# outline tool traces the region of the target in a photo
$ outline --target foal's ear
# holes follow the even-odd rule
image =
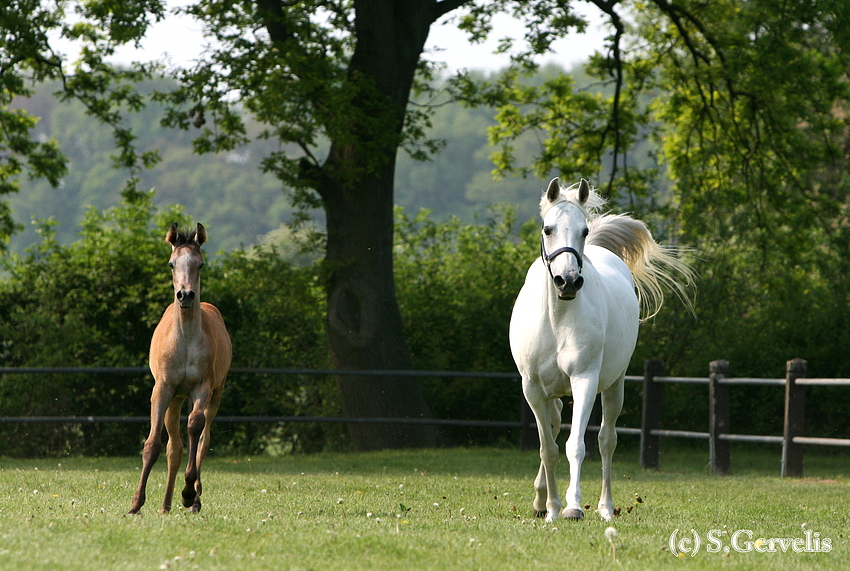
[[[589,197],[590,189],[588,181],[582,178],[579,184],[578,195],[579,201],[582,205],[586,202]]]
[[[166,238],[166,242],[172,245],[172,248],[175,248],[178,240],[179,228],[177,223],[172,223],[167,233]]]
[[[558,199],[560,195],[560,184],[559,179],[560,178],[556,177],[550,180],[546,193],[547,200],[551,203]]]
[[[195,240],[199,246],[203,245],[207,239],[207,235],[204,227],[201,223],[197,223],[197,227],[195,235]]]

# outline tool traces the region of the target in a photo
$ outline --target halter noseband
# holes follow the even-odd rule
[[[580,273],[583,268],[583,261],[581,256],[577,250],[571,247],[560,247],[550,254],[546,252],[545,245],[545,239],[543,235],[541,235],[541,256],[551,276],[554,278],[551,268],[551,262],[559,255],[563,253],[569,253],[574,255],[577,261],[579,269]]]

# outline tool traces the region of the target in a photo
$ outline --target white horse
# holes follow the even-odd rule
[[[581,505],[580,472],[585,453],[585,432],[596,394],[601,392],[603,417],[598,437],[603,473],[602,490],[597,510],[603,520],[609,521],[615,512],[611,491],[611,461],[616,442],[615,422],[622,409],[624,376],[636,343],[641,309],[653,316],[661,306],[665,287],[673,290],[690,306],[684,290],[693,277],[692,269],[673,255],[675,251],[657,245],[644,223],[624,215],[601,215],[597,212],[606,203],[584,180],[566,190],[554,177],[541,200],[541,256],[531,266],[515,304],[510,325],[510,347],[522,379],[523,392],[535,416],[539,434],[541,463],[535,482],[534,510],[549,523],[560,517],[577,520],[585,516]],[[570,468],[570,481],[563,513],[557,489],[555,470],[559,456],[555,438],[561,429],[562,396],[572,395],[573,407],[570,434],[565,446]]]

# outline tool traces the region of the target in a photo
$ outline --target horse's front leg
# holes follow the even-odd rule
[[[523,381],[523,391],[527,401],[534,414],[538,430],[540,445],[541,468],[535,481],[535,494],[534,507],[536,515],[540,516],[546,513],[546,521],[551,522],[557,520],[561,507],[561,503],[558,492],[555,473],[558,460],[558,447],[553,434],[553,422],[552,413],[555,408],[550,400],[538,385],[529,381]],[[542,500],[544,489],[546,498],[544,507]],[[560,417],[556,420],[560,426]]]
[[[616,421],[622,409],[624,394],[624,378],[622,375],[618,381],[602,393],[601,398],[603,416],[598,438],[603,474],[602,489],[598,506],[598,513],[603,520],[609,521],[613,518],[614,506],[611,487],[611,474],[612,458],[617,442],[617,436],[615,428]]]
[[[146,486],[151,471],[158,458],[162,448],[161,435],[164,415],[173,397],[173,390],[162,383],[156,383],[153,389],[151,399],[151,423],[149,435],[145,442],[142,456],[143,465],[138,486],[131,504],[130,514],[137,514],[146,502]]]
[[[573,401],[573,406],[570,435],[567,440],[565,447],[566,453],[570,468],[570,482],[566,496],[566,506],[561,514],[564,518],[576,520],[584,518],[584,512],[581,505],[581,492],[580,485],[581,469],[585,454],[585,433],[595,398],[598,382],[593,382],[589,379],[572,377],[571,382]]]

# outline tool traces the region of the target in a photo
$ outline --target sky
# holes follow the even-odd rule
[[[505,15],[494,20],[494,31],[489,42],[479,45],[470,44],[465,34],[456,28],[450,14],[444,21],[445,25],[434,26],[429,35],[426,50],[428,59],[445,61],[449,72],[461,69],[492,71],[508,65],[508,55],[493,55],[499,39],[506,36],[521,37],[524,24]],[[119,51],[115,59],[115,63],[128,63],[132,61],[146,61],[165,57],[175,65],[184,66],[201,54],[204,43],[200,24],[187,16],[180,17],[172,15],[153,27],[140,50],[128,47]],[[555,44],[556,52],[539,63],[555,62],[568,68],[587,59],[593,52],[602,47],[604,38],[607,34],[602,24],[604,20],[602,14],[586,3],[577,3],[576,8],[591,21],[585,34],[569,33]],[[189,0],[169,0],[169,7],[174,7],[187,4]]]

